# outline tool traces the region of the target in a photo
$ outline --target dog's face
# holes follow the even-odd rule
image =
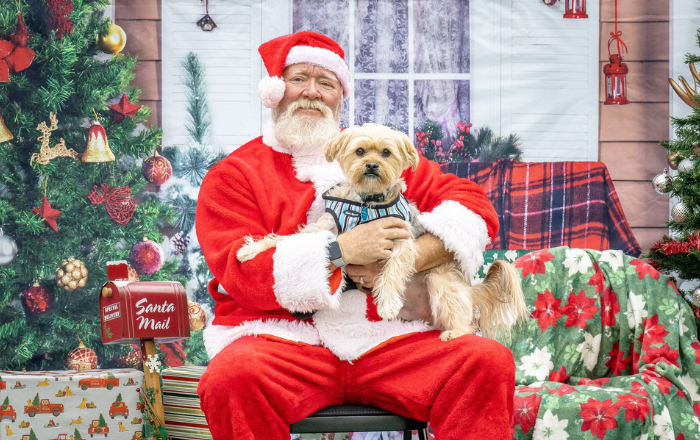
[[[343,172],[358,192],[363,193],[380,193],[385,191],[397,181],[403,171],[410,166],[415,170],[418,164],[419,158],[416,150],[408,137],[400,131],[376,124],[367,123],[361,126],[355,126],[347,129],[324,147],[324,154],[329,162],[337,159]]]

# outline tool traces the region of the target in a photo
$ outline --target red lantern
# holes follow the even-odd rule
[[[617,29],[617,0],[615,0],[615,30],[611,33],[611,37],[608,42],[608,50],[610,62],[603,67],[603,72],[605,76],[605,88],[606,98],[603,105],[621,105],[628,104],[627,93],[627,86],[626,77],[629,70],[627,65],[621,61],[623,60],[621,53],[623,48],[627,52],[627,47],[621,38],[622,31]],[[612,54],[610,50],[610,45],[615,40],[617,47],[617,54]]]
[[[626,76],[629,70],[627,65],[623,63],[621,55],[617,54],[610,55],[610,63],[603,66],[603,72],[605,75],[606,98],[603,105],[619,105],[628,104]]]
[[[586,0],[565,0],[565,9],[564,18],[575,19],[588,18],[586,11]]]

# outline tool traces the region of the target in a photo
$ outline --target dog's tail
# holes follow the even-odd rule
[[[498,259],[490,267],[482,283],[471,288],[473,303],[478,309],[480,329],[485,336],[505,341],[510,340],[511,329],[517,324],[522,324],[528,316],[527,308],[521,286],[520,277],[512,264]]]

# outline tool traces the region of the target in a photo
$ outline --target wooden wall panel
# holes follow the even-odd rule
[[[607,42],[614,27],[614,0],[601,0],[600,49],[601,72],[600,79],[600,160],[606,164],[614,181],[624,212],[644,252],[668,230],[665,226],[668,217],[669,205],[667,196],[656,194],[651,185],[651,179],[667,167],[665,150],[658,146],[658,142],[669,138],[669,88],[667,80],[669,69],[669,0],[628,0],[618,3],[618,29],[622,31],[622,38],[629,47],[629,53],[623,56],[630,70],[628,77],[628,98],[631,104],[620,106],[604,106],[602,65],[608,62]]]
[[[115,0],[115,23],[122,27],[127,35],[127,43],[123,51],[138,58],[135,70],[135,77],[131,84],[141,88],[140,104],[151,106],[151,114],[147,122],[148,125],[162,126],[161,113],[162,109],[161,92],[161,4],[160,0]]]

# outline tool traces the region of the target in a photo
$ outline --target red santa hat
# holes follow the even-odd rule
[[[258,50],[262,58],[269,75],[261,79],[258,89],[260,98],[266,107],[273,108],[277,106],[283,97],[285,89],[285,83],[281,75],[285,67],[293,64],[304,63],[320,66],[334,73],[342,85],[344,99],[348,98],[351,91],[349,69],[344,57],[344,51],[336,41],[324,35],[309,31],[302,31],[273,39],[261,45]]]

